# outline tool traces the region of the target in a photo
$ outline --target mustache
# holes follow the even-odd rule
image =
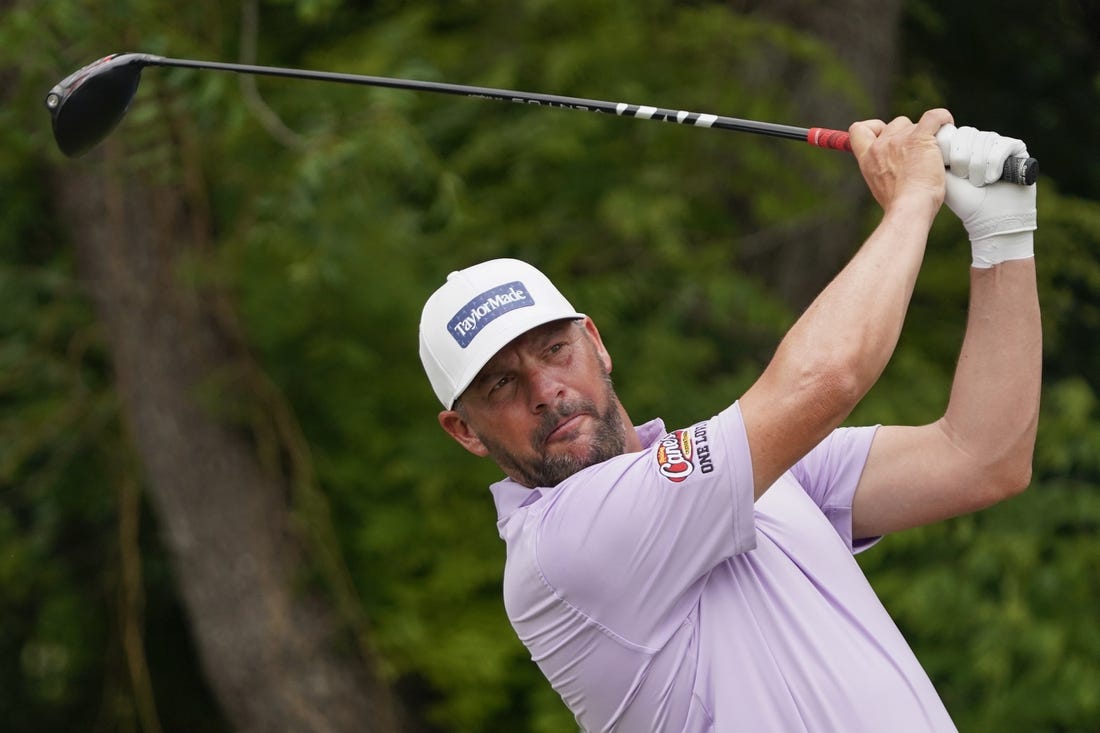
[[[583,414],[598,415],[598,410],[594,402],[587,400],[577,400],[570,402],[564,402],[544,412],[532,436],[533,445],[538,451],[549,436],[561,422],[577,414]]]

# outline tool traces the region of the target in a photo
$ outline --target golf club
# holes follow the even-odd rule
[[[137,90],[142,69],[147,66],[179,67],[335,82],[458,95],[494,100],[671,122],[693,126],[724,129],[804,141],[818,147],[851,151],[848,132],[821,128],[805,128],[726,117],[717,115],[590,99],[474,86],[307,70],[171,58],[141,53],[124,53],[106,56],[74,72],[52,88],[44,101],[51,117],[54,136],[60,150],[69,158],[82,155],[105,138],[124,116]],[[1033,158],[1019,157],[1007,160],[1000,180],[1026,185],[1034,183],[1038,176],[1038,161]]]

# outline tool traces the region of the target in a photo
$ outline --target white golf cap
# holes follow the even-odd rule
[[[444,284],[427,301],[422,312],[419,333],[419,351],[421,360],[435,393],[445,408],[450,409],[484,366],[501,348],[533,328],[556,320],[583,318],[543,273],[529,264],[515,259],[494,259],[449,274]]]

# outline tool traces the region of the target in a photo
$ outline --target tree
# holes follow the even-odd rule
[[[317,540],[329,521],[311,476],[308,456],[289,411],[248,358],[239,335],[233,332],[216,288],[187,279],[185,263],[211,244],[208,191],[184,175],[197,173],[185,154],[154,134],[141,140],[156,149],[152,166],[115,143],[83,162],[55,170],[52,209],[64,223],[81,265],[81,277],[98,310],[110,348],[112,368],[123,414],[172,557],[174,570],[208,678],[231,722],[239,730],[394,730],[397,726],[393,701],[379,673],[339,560],[318,550],[332,550]],[[137,639],[123,637],[131,669],[142,727],[160,730]],[[242,404],[268,410],[248,429],[218,412],[226,400],[210,382],[229,373]],[[65,5],[52,18],[59,23],[81,15]],[[318,592],[310,575],[327,575],[329,594]],[[131,488],[122,495],[132,498],[134,477],[125,473],[111,476]],[[291,516],[290,493],[301,494],[298,517]],[[26,22],[28,9],[19,7],[12,16]],[[125,610],[139,602],[129,595]],[[257,399],[249,403],[244,389]]]
[[[815,42],[822,45],[836,64],[831,73],[838,75],[834,83],[844,86],[850,94],[838,94],[831,85],[822,85],[816,75],[824,70],[808,67],[783,52],[767,58],[761,69],[788,92],[793,116],[804,126],[846,130],[853,121],[874,117],[893,118],[892,89],[900,54],[899,37],[902,0],[879,2],[852,0],[831,3],[827,11],[809,0],[784,0],[777,2],[738,0],[730,4],[740,12],[759,14],[802,36],[801,43]],[[861,238],[864,222],[846,213],[866,206],[870,199],[859,176],[814,177],[813,188],[827,203],[811,210],[809,216],[789,218],[774,228],[753,234],[742,263],[765,279],[794,309],[804,308],[848,258]]]
[[[289,412],[276,400],[258,433],[276,435],[276,445],[258,446],[259,437],[220,422],[216,410],[229,396],[221,393],[204,406],[199,400],[214,374],[241,374],[231,386],[264,394],[249,378],[262,381],[218,310],[218,295],[180,277],[187,254],[210,246],[204,202],[182,196],[175,176],[127,165],[118,147],[108,146],[104,155],[68,169],[58,180],[58,211],[69,224],[83,275],[106,329],[123,413],[142,463],[160,526],[165,534],[207,675],[233,725],[242,730],[390,731],[396,727],[392,703],[369,655],[364,661],[348,652],[347,633],[330,604],[301,588],[308,540],[292,520],[286,494],[293,488],[310,490],[306,455],[294,454]],[[266,448],[279,462],[263,467],[256,451]],[[283,460],[290,464],[293,487],[284,479]]]

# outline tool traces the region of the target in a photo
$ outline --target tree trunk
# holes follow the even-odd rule
[[[326,599],[303,588],[303,550],[290,522],[288,479],[280,472],[262,468],[250,433],[217,420],[197,399],[213,375],[239,367],[240,347],[219,323],[209,298],[180,276],[182,258],[210,246],[198,199],[148,171],[122,170],[127,160],[108,143],[93,157],[67,165],[56,185],[59,208],[71,231],[83,279],[96,304],[110,346],[123,413],[144,469],[158,524],[172,558],[176,578],[207,677],[227,717],[239,732],[297,731],[394,731],[397,726],[389,693]]]
[[[783,75],[798,117],[805,125],[846,130],[852,122],[870,117],[892,118],[891,103],[892,84],[900,53],[899,42],[901,0],[836,0],[825,7],[810,0],[731,0],[731,6],[740,11],[758,14],[804,32],[822,41],[852,74],[870,105],[864,109],[832,94],[823,93],[813,75],[805,74],[800,78]],[[856,214],[870,199],[859,172],[854,172],[838,185],[822,185],[823,217],[765,235],[751,245],[743,263],[775,286],[788,303],[800,310],[825,286],[858,247],[864,221]]]

